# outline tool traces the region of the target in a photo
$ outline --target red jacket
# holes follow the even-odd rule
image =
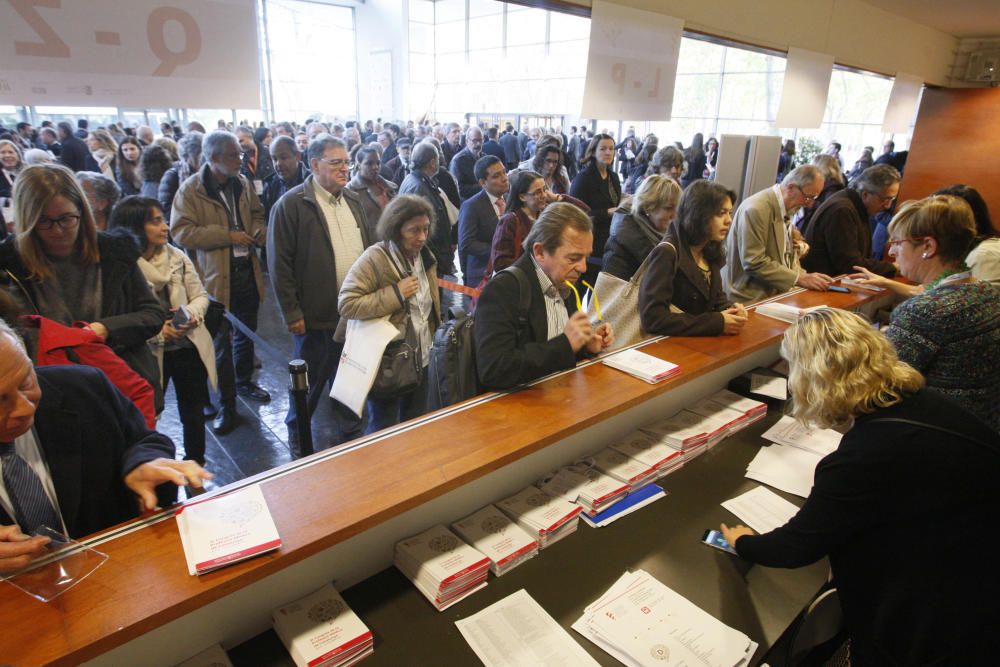
[[[148,428],[155,430],[156,418],[154,403],[154,391],[150,384],[133,370],[105,344],[104,339],[88,329],[64,326],[52,320],[39,316],[22,316],[21,320],[26,328],[37,330],[36,366],[65,365],[84,365],[100,369],[108,378],[141,412]]]

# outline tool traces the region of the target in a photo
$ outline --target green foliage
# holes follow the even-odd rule
[[[800,166],[811,163],[812,159],[817,155],[823,152],[824,148],[823,144],[817,139],[810,137],[800,137],[796,142],[796,154],[794,160],[795,166]]]

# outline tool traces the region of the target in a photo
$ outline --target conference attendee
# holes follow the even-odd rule
[[[504,151],[505,168],[509,169],[513,169],[518,165],[520,153],[518,146],[518,138],[513,126],[508,123],[504,132],[498,140]]]
[[[74,134],[73,126],[67,121],[60,121],[57,126],[59,149],[58,154],[59,162],[74,172],[81,171],[91,171],[100,172],[99,166],[92,156],[86,144]]]
[[[791,170],[795,168],[794,159],[796,152],[796,145],[794,140],[789,139],[784,142],[781,152],[780,151],[776,180],[777,183],[782,182],[785,177]]]
[[[241,152],[237,138],[227,131],[217,130],[205,136],[202,148],[205,165],[182,183],[174,198],[170,229],[174,241],[189,253],[210,296],[224,305],[229,312],[251,331],[256,331],[259,307],[265,295],[261,267],[255,248],[264,243],[264,220],[263,207],[251,184],[241,173]],[[224,318],[214,339],[220,405],[212,429],[219,434],[229,433],[236,425],[236,394],[257,402],[269,402],[270,394],[253,381],[254,349],[252,339]]]
[[[608,322],[593,326],[586,313],[579,311],[567,283],[575,283],[587,268],[586,260],[593,246],[591,220],[577,206],[556,202],[539,217],[524,240],[524,252],[509,270],[500,272],[486,285],[478,302],[474,327],[476,368],[480,382],[485,389],[507,389],[557,371],[573,368],[578,358],[606,350],[613,344],[614,334]],[[522,289],[530,294],[528,313],[520,312]]]
[[[617,147],[618,159],[618,168],[622,182],[627,179],[634,165],[639,154],[639,142],[632,133],[624,139]]]
[[[140,194],[145,197],[157,198],[161,181],[168,170],[172,168],[173,162],[166,149],[154,143],[143,150],[139,160],[138,173],[142,183],[140,190]]]
[[[144,147],[140,141],[133,137],[128,137],[119,144],[114,165],[115,178],[123,196],[139,194],[141,189],[142,183],[139,173],[139,161]]]
[[[639,288],[639,313],[643,331],[652,335],[695,336],[735,335],[741,331],[747,320],[747,314],[742,305],[729,303],[722,285],[720,269],[725,263],[724,240],[732,221],[735,193],[716,183],[700,179],[685,190],[677,210],[677,217],[671,222],[662,242],[653,249]]]
[[[30,148],[25,151],[23,156],[24,166],[39,164],[51,164],[57,162],[53,155],[44,149],[36,148]]]
[[[412,141],[407,137],[402,137],[395,142],[396,155],[391,158],[387,161],[383,159],[380,174],[383,178],[392,182],[398,187],[409,172],[409,159],[412,146]]]
[[[360,197],[348,188],[349,157],[345,143],[329,134],[320,134],[310,145],[308,153],[311,171],[303,183],[289,190],[274,206],[267,232],[269,276],[277,302],[286,326],[293,339],[295,357],[303,359],[308,363],[309,392],[307,399],[309,415],[298,415],[294,403],[290,403],[285,419],[291,446],[297,447],[298,419],[311,419],[322,397],[328,395],[328,384],[334,380],[343,345],[333,339],[341,319],[338,309],[338,293],[350,268],[366,248],[374,242]],[[361,419],[337,401],[333,401],[333,410],[338,431],[337,442],[345,442],[361,435]]]
[[[703,134],[697,132],[693,137],[691,145],[684,152],[684,158],[687,165],[687,169],[682,179],[681,186],[685,188],[695,181],[703,178],[707,163],[707,156],[704,150]]]
[[[45,554],[48,537],[24,538],[44,525],[78,539],[138,516],[140,512],[171,504],[176,498],[176,486],[200,487],[213,476],[193,461],[174,461],[174,446],[168,437],[148,428],[138,410],[108,380],[100,370],[84,366],[53,366],[34,369],[19,336],[5,323],[0,320],[0,394],[6,398],[0,404],[0,466],[3,470],[0,499],[0,571],[9,572],[25,566],[32,558]]]
[[[474,174],[474,165],[483,154],[483,132],[479,127],[473,126],[466,133],[465,147],[454,155],[449,162],[449,171],[457,182],[461,201],[463,202],[480,192],[481,188]]]
[[[39,146],[57,158],[60,156],[62,148],[61,142],[59,140],[59,135],[56,130],[50,127],[43,127],[39,129]]]
[[[121,197],[121,191],[114,179],[95,172],[77,172],[75,177],[85,194],[93,215],[96,228],[100,231],[105,231],[108,226],[108,220],[115,205]]]
[[[21,121],[16,124],[15,132],[12,136],[12,141],[23,151],[37,147],[34,129],[30,123]]]
[[[427,243],[436,260],[438,276],[453,275],[454,269],[451,224],[449,214],[439,186],[440,166],[440,154],[432,139],[426,139],[414,147],[411,156],[411,172],[404,180],[399,189],[399,194],[413,194],[423,197],[431,206],[434,212],[431,222],[431,236]]]
[[[14,235],[0,244],[0,280],[17,301],[22,313],[41,315],[66,326],[82,325],[104,339],[114,352],[155,388],[159,377],[155,360],[145,341],[160,330],[166,314],[149,288],[136,263],[140,251],[130,235],[116,235],[99,232],[85,194],[71,172],[60,165],[38,165],[26,168],[21,172],[14,190],[14,207],[18,213]],[[157,413],[163,408],[162,391],[154,397]]]
[[[925,287],[893,310],[886,333],[901,358],[923,374],[928,387],[953,399],[994,428],[1000,431],[1000,290],[988,283],[975,279],[963,261],[976,236],[976,228],[971,208],[962,198],[944,195],[935,195],[903,205],[890,224],[890,254],[904,277]]]
[[[361,147],[355,157],[355,163],[357,167],[357,173],[347,186],[351,190],[357,194],[364,210],[366,220],[369,227],[369,238],[377,238],[376,229],[383,211],[396,194],[397,186],[380,175],[380,162],[376,149]]]
[[[266,176],[273,172],[273,167],[270,163],[269,154],[265,166],[262,152],[254,139],[254,133],[253,129],[245,125],[238,126],[234,133],[238,141],[241,152],[241,173],[248,181],[259,196],[262,192],[263,181]]]
[[[705,146],[706,160],[706,178],[710,180],[714,180],[717,167],[717,163],[719,150],[719,141],[714,137],[710,137],[707,141]]]
[[[442,156],[441,163],[444,165],[450,165],[453,158],[457,154],[462,150],[462,128],[458,123],[450,122],[443,128],[444,138],[440,144],[440,148]]]
[[[605,250],[602,270],[623,280],[630,280],[642,263],[665,234],[671,221],[675,218],[682,190],[676,182],[668,177],[654,174],[643,180],[638,192],[631,198],[627,211],[621,205],[612,218],[611,231]]]
[[[271,142],[269,149],[274,171],[264,182],[261,200],[265,210],[265,221],[269,223],[271,212],[279,199],[287,192],[304,181],[309,173],[308,169],[301,159],[301,155],[293,139],[286,135],[280,135]]]
[[[144,147],[152,144],[155,139],[155,135],[153,129],[146,125],[141,125],[136,127],[135,132],[135,137],[141,142],[141,146]]]
[[[994,554],[971,536],[983,531],[1000,509],[994,484],[1000,471],[1000,436],[961,407],[924,387],[922,375],[898,357],[890,344],[859,315],[836,309],[823,309],[806,315],[786,332],[781,349],[790,366],[789,384],[794,418],[807,427],[835,428],[844,433],[836,450],[819,461],[810,493],[797,514],[781,527],[759,536],[743,526],[721,526],[724,537],[744,560],[770,567],[800,568],[828,556],[849,640],[851,665],[987,665],[995,662],[1000,642],[992,629],[1000,620],[995,602],[1000,586],[996,577],[983,576],[994,568]]]
[[[101,129],[89,133],[85,141],[92,156],[99,166],[99,171],[108,178],[116,178],[116,165],[118,144],[108,131]]]
[[[141,253],[138,266],[160,304],[168,315],[157,335],[149,339],[148,344],[158,362],[160,390],[165,392],[168,385],[173,381],[183,433],[185,457],[205,466],[206,441],[203,408],[209,401],[206,380],[214,387],[218,386],[212,338],[204,324],[209,298],[192,261],[186,254],[169,243],[169,227],[157,199],[149,197],[131,196],[125,198],[115,207],[109,223],[109,228],[126,230],[139,241]]]
[[[307,161],[307,157],[306,154],[310,140],[310,136],[304,131],[299,131],[295,137],[295,142],[302,156],[303,161]]]
[[[257,174],[261,181],[266,181],[274,172],[274,167],[271,158],[269,149],[273,139],[273,134],[269,128],[262,126],[255,129],[253,135],[253,140],[257,150],[256,152],[258,157]]]
[[[342,318],[360,320],[388,317],[390,323],[398,329],[400,337],[406,339],[409,326],[419,347],[418,354],[423,371],[420,384],[415,388],[391,397],[367,396],[368,423],[366,432],[371,433],[419,416],[428,410],[427,392],[429,384],[427,369],[434,332],[442,320],[434,256],[427,247],[433,210],[423,198],[415,195],[400,195],[388,204],[378,224],[378,236],[381,241],[367,248],[347,273],[339,293],[339,308]]]
[[[675,146],[669,145],[658,149],[655,153],[646,172],[646,176],[653,174],[658,174],[668,176],[680,185],[684,174],[685,163],[683,153]]]
[[[535,155],[530,164],[530,170],[540,174],[545,182],[547,188],[551,193],[564,195],[569,193],[571,186],[566,168],[563,164],[563,153],[559,143],[554,141],[549,143],[540,142],[536,150]]]
[[[615,141],[609,134],[597,134],[592,138],[580,163],[582,169],[573,181],[570,191],[571,195],[587,204],[591,208],[589,215],[593,224],[594,246],[591,252],[599,257],[603,256],[606,242],[610,232],[611,217],[620,202],[622,189],[618,175],[612,168],[615,152]],[[596,269],[590,268],[587,272],[588,281],[592,284],[596,277]]]
[[[625,180],[624,190],[626,194],[634,195],[639,185],[648,171],[653,158],[659,148],[655,143],[646,144],[641,148],[637,157]]]
[[[464,202],[460,210],[458,223],[459,243],[459,255],[464,258],[466,267],[465,284],[474,287],[478,286],[484,278],[489,262],[492,241],[499,219],[506,213],[506,202],[504,198],[510,186],[504,163],[500,158],[492,155],[485,155],[477,161],[474,170],[482,190]]]
[[[819,154],[814,157],[811,163],[819,169],[824,178],[824,187],[819,197],[812,207],[800,209],[794,221],[797,229],[803,234],[808,227],[813,217],[822,204],[835,194],[845,189],[847,182],[836,159],[826,154]]]
[[[165,217],[168,221],[171,220],[173,200],[181,183],[197,171],[201,165],[201,155],[204,132],[190,131],[178,140],[178,154],[179,158],[163,176],[157,196]]]
[[[386,161],[391,160],[398,155],[391,154],[394,146],[394,137],[392,131],[388,129],[385,129],[377,135],[377,143],[381,148],[383,155],[386,153],[391,153],[386,157]]]
[[[824,184],[822,173],[813,165],[803,165],[792,170],[780,183],[759,192],[741,202],[726,240],[726,265],[722,272],[724,286],[731,301],[749,304],[786,291],[795,286],[824,292],[833,280],[823,273],[810,273],[802,270],[799,261],[802,250],[801,242],[794,239],[791,217],[799,208],[812,206],[822,191]]]
[[[22,150],[17,144],[10,140],[3,138],[0,142],[0,198],[9,198],[12,196],[13,186],[18,174],[24,166]]]
[[[869,218],[891,207],[898,193],[900,177],[897,171],[889,165],[878,165],[870,168],[852,182],[850,187],[833,195],[816,210],[809,225],[804,231],[804,238],[810,247],[810,252],[800,261],[804,269],[833,276],[852,273],[859,265],[879,275],[894,276],[897,268],[891,263],[872,258],[872,229]]]
[[[836,159],[841,168],[843,165],[843,160],[840,154],[843,146],[838,142],[832,140],[828,145],[824,153]]]
[[[863,150],[861,157],[856,161],[852,169],[847,175],[847,180],[851,181],[859,176],[867,169],[874,165],[874,160],[873,156],[874,148],[870,146],[866,146]]]
[[[498,140],[499,136],[499,130],[495,125],[486,129],[486,140],[483,145],[483,153],[486,155],[492,155],[503,161],[505,160],[505,153],[504,149]]]
[[[977,233],[971,250],[965,260],[975,278],[981,281],[989,282],[1000,288],[1000,234],[992,222],[986,202],[977,190],[967,185],[955,184],[939,190],[933,194],[960,197],[968,203],[973,212]]]

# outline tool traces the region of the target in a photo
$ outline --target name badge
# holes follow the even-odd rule
[[[233,253],[234,257],[241,258],[249,256],[249,247],[244,245],[237,245],[233,247]]]
[[[263,184],[262,180],[258,179],[253,180],[254,185],[255,193],[259,196],[263,194]]]

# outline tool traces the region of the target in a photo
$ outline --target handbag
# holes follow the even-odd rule
[[[648,337],[641,327],[638,299],[640,282],[648,267],[652,250],[628,281],[601,270],[594,285],[594,291],[601,306],[603,321],[608,322],[614,332],[615,342],[612,349],[629,346]],[[594,300],[592,298],[588,306],[588,315],[596,316]],[[677,252],[672,243],[663,240],[660,245],[667,244]]]
[[[218,332],[222,324],[226,310],[224,305],[219,301],[209,296],[209,303],[203,318],[205,327],[213,339]]]
[[[420,345],[416,329],[413,324],[408,304],[405,300],[401,300],[405,311],[405,331],[402,339],[391,341],[384,351],[373,383],[369,393],[373,397],[387,399],[395,398],[413,391],[420,385],[423,375],[420,353]],[[404,274],[383,246],[378,246],[402,280]]]

